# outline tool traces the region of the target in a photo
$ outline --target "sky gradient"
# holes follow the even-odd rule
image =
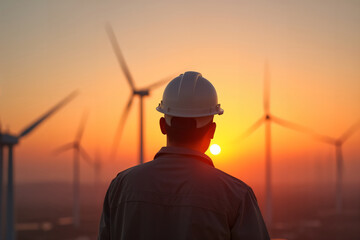
[[[72,153],[65,153],[58,156],[51,155],[54,149],[74,139],[83,111],[90,111],[82,144],[93,157],[97,151],[105,163],[109,162],[110,149],[121,113],[131,92],[124,75],[119,67],[104,28],[106,22],[111,23],[137,87],[145,86],[165,77],[174,76],[188,70],[197,71],[213,83],[218,93],[219,102],[225,111],[224,115],[214,117],[218,127],[213,142],[221,145],[222,153],[212,157],[217,167],[250,183],[264,182],[264,127],[260,128],[251,136],[243,140],[238,137],[263,114],[262,100],[263,90],[264,62],[268,60],[271,77],[271,112],[278,116],[311,128],[322,134],[337,138],[360,118],[360,1],[340,1],[207,1],[203,0],[185,1],[38,1],[0,1],[0,118],[3,130],[17,133],[74,89],[79,89],[81,95],[20,142],[15,151],[16,182],[45,181],[70,181],[72,176]],[[327,181],[333,181],[335,176],[335,147],[314,141],[307,136],[273,125],[273,137],[274,181],[315,181],[320,174]],[[119,148],[116,167],[108,165],[104,173],[104,180],[108,181],[118,172],[138,162],[138,138],[139,104],[136,98],[131,110]],[[155,109],[161,99],[164,86],[152,92],[145,100],[145,160],[149,161],[166,141],[157,124],[161,115]],[[358,174],[360,167],[360,130],[343,145],[345,164],[345,181],[360,181]],[[91,167],[82,162],[82,181],[93,181],[93,172]]]

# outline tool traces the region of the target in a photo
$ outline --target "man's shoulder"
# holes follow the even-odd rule
[[[213,171],[216,172],[216,175],[219,180],[225,184],[229,185],[242,193],[245,193],[250,190],[251,191],[252,191],[250,186],[241,180],[217,168],[213,168]]]
[[[143,168],[143,165],[147,164],[145,162],[144,164],[138,165],[131,167],[128,168],[119,172],[118,173],[115,178],[116,179],[122,178],[127,176],[133,172],[138,170],[139,168]]]
[[[222,180],[239,186],[246,189],[250,188],[246,183],[239,179],[219,169],[206,164],[201,163],[202,168],[206,168],[212,176],[222,179]],[[117,174],[116,178],[123,178],[133,174],[137,174],[140,172],[147,171],[151,169],[155,163],[154,160],[148,162],[128,168],[122,171]]]
[[[250,191],[252,191],[251,187],[241,180],[219,169],[204,163],[198,162],[197,163],[195,168],[192,164],[193,169],[188,176],[194,186],[196,185],[203,186],[211,186],[211,189],[228,189],[227,193],[232,192],[233,194],[242,196],[247,194]],[[124,184],[129,183],[134,184],[140,181],[145,181],[142,179],[148,179],[149,176],[151,176],[156,167],[160,163],[153,160],[143,164],[131,167],[120,172],[116,176],[113,181],[113,185]]]
[[[149,167],[148,166],[152,164],[152,161],[141,164],[131,167],[128,168],[124,170],[119,172],[113,180],[113,182],[116,181],[120,181],[134,174],[137,175],[139,171],[147,170],[145,169]]]

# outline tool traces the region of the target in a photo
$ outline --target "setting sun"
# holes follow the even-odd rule
[[[210,147],[210,152],[214,155],[218,155],[221,151],[221,150],[220,146],[216,144],[212,144]]]

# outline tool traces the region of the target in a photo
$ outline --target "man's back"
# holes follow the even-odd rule
[[[250,187],[239,180],[213,167],[212,161],[204,154],[193,150],[176,147],[167,147],[161,149],[153,161],[129,169],[119,173],[110,186],[105,199],[103,215],[101,221],[99,239],[129,239],[133,240],[140,239],[269,239],[269,237],[254,195]]]

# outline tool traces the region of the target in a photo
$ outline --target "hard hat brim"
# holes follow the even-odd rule
[[[198,117],[202,117],[216,115],[221,115],[225,112],[224,111],[219,105],[213,109],[209,110],[210,109],[205,109],[202,111],[198,109],[194,110],[195,109],[171,109],[165,110],[163,107],[159,106],[156,109],[157,111],[162,113],[168,115],[176,117],[187,117],[191,118]]]

